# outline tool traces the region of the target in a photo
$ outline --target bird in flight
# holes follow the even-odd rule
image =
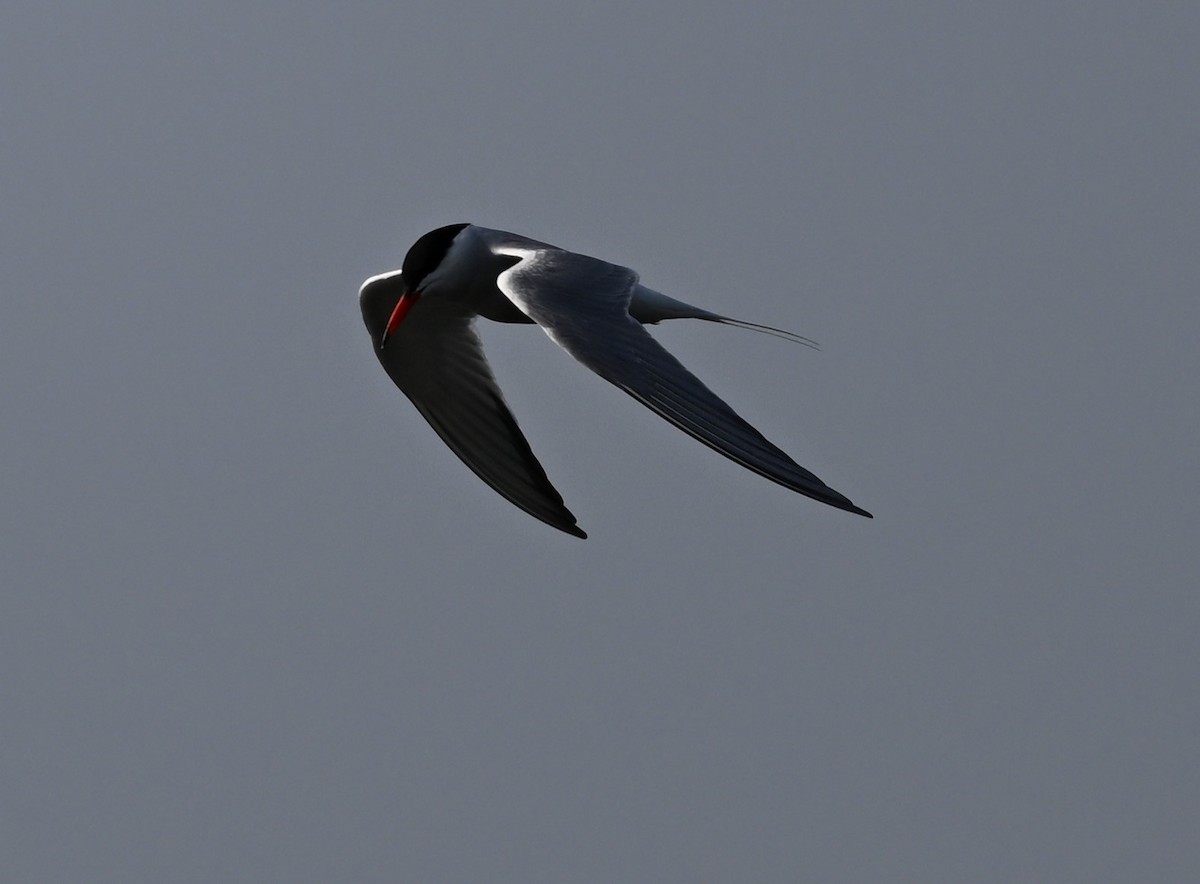
[[[738,320],[686,304],[641,285],[633,270],[511,233],[460,223],[439,228],[421,236],[406,253],[401,269],[368,278],[360,290],[360,308],[382,367],[449,447],[475,473],[503,497],[544,523],[582,539],[587,536],[547,477],[507,405],[485,357],[474,323],[478,315],[497,322],[536,324],[575,359],[705,445],[771,481],[834,507],[871,518],[868,513],[798,464],[745,421],[670,354],[642,326],[667,319],[691,318],[754,329],[812,345],[810,341],[785,331]]]

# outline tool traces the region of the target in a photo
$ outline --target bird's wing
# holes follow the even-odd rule
[[[587,537],[540,465],[508,407],[492,373],[473,323],[475,315],[431,297],[418,302],[383,350],[375,349],[385,370],[455,454],[499,494],[534,517],[569,534],[583,538]]]
[[[695,438],[743,466],[783,486],[832,506],[870,517],[865,511],[795,462],[737,414],[671,355],[629,313],[629,305],[638,276],[630,269],[559,249],[515,243],[497,243],[492,249],[520,260],[499,275],[497,283],[501,291],[545,330],[550,337],[577,360]]]

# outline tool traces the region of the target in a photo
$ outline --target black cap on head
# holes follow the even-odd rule
[[[469,224],[459,223],[438,228],[423,235],[410,247],[404,259],[401,271],[407,290],[414,292],[418,290],[424,278],[440,264],[458,233]]]

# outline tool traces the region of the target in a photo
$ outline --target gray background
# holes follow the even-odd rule
[[[1200,17],[1196,3],[457,4],[443,1],[396,4],[54,4],[0,13],[2,588],[0,618],[0,874],[12,881],[836,881],[1197,880],[1200,876],[1198,420]],[[629,265],[665,293],[819,339],[823,352],[701,322],[663,326],[657,336],[773,440],[878,517],[870,523],[791,494],[714,455],[575,364],[534,328],[485,327],[486,346],[518,418],[591,540],[564,537],[504,503],[455,459],[378,369],[358,314],[357,287],[366,276],[396,267],[420,232],[462,219],[509,229]]]

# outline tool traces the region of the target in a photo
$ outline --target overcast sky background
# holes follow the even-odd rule
[[[451,3],[10,4],[0,16],[0,410],[0,788],[0,877],[15,881],[1192,881],[1200,879],[1200,470],[1200,53],[1200,8],[1193,3]],[[485,325],[484,342],[518,420],[590,540],[563,536],[505,503],[456,460],[377,366],[357,308],[361,280],[399,265],[409,244],[428,228],[469,219],[635,267],[651,288],[743,318],[789,328],[822,342],[821,353],[741,330],[678,322],[654,333],[691,368],[795,459],[877,516],[869,522],[790,493],[714,455],[575,363],[534,328]]]

